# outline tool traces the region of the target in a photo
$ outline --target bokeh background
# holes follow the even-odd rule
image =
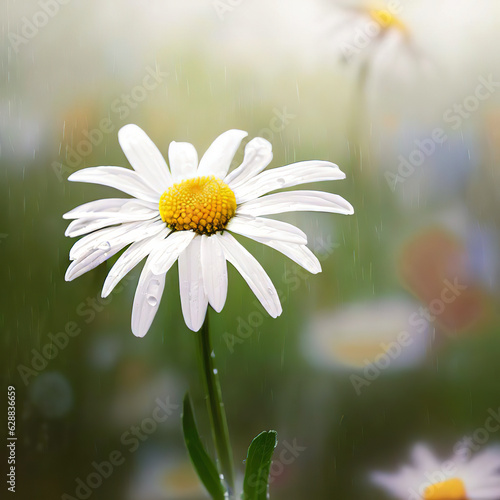
[[[323,273],[313,277],[267,247],[245,242],[267,271],[283,296],[284,314],[275,321],[267,317],[239,275],[231,268],[228,302],[221,314],[210,317],[237,468],[242,478],[247,445],[262,429],[277,429],[279,437],[270,489],[271,499],[383,499],[385,494],[369,482],[372,470],[399,468],[415,442],[425,441],[445,458],[463,436],[471,436],[500,405],[499,243],[500,67],[498,56],[500,8],[498,2],[482,0],[403,0],[385,5],[362,3],[340,4],[325,0],[193,0],[188,2],[121,0],[1,0],[0,111],[0,209],[1,302],[2,428],[6,428],[7,385],[15,386],[17,406],[17,499],[85,498],[75,488],[116,450],[125,461],[88,494],[91,499],[145,500],[206,498],[190,466],[181,436],[180,407],[153,429],[149,423],[158,399],[180,406],[185,390],[191,389],[200,427],[209,446],[207,419],[197,373],[194,334],[186,328],[181,317],[176,268],[169,273],[162,305],[148,336],[137,340],[130,331],[130,312],[139,269],[104,302],[99,293],[111,261],[69,284],[63,280],[72,241],[64,237],[63,213],[89,200],[119,195],[111,189],[66,182],[72,171],[95,165],[129,165],[117,142],[117,129],[129,122],[143,127],[165,155],[170,140],[193,142],[201,154],[222,131],[235,127],[272,141],[275,166],[312,158],[338,162],[348,179],[315,187],[341,194],[353,204],[356,215],[301,214],[286,217],[307,232],[311,247],[322,261]],[[127,438],[144,424],[148,431],[133,452]],[[500,442],[500,433],[490,433],[478,448]],[[56,345],[63,331],[75,333],[64,348]],[[286,448],[295,448],[294,460],[279,461]]]

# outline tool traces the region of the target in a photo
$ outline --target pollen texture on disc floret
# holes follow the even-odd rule
[[[202,235],[210,235],[225,229],[230,219],[236,214],[236,202],[234,193],[223,181],[213,176],[205,176],[185,180],[170,187],[160,198],[159,209],[161,217],[168,227],[175,231],[186,230],[192,230]]]

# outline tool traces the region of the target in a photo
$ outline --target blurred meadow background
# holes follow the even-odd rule
[[[129,317],[140,267],[106,300],[99,298],[103,282],[114,259],[68,284],[64,280],[70,246],[62,214],[87,201],[120,195],[112,189],[66,181],[71,172],[93,165],[129,165],[116,140],[118,129],[133,122],[145,130],[166,156],[169,141],[189,141],[202,153],[221,132],[236,127],[273,143],[274,167],[310,158],[337,162],[348,178],[314,187],[343,195],[356,208],[354,216],[303,213],[282,218],[302,227],[324,270],[314,277],[269,248],[244,242],[270,275],[282,298],[284,314],[275,320],[268,317],[234,268],[230,269],[228,301],[222,313],[210,316],[233,447],[241,481],[247,445],[260,430],[277,429],[279,441],[271,474],[271,499],[384,499],[386,494],[369,482],[373,469],[395,469],[406,462],[413,443],[426,442],[444,457],[467,435],[479,448],[500,442],[500,432],[479,432],[489,415],[500,408],[500,269],[499,265],[500,153],[500,4],[484,0],[400,0],[383,4],[334,2],[330,0],[193,0],[188,2],[121,0],[0,0],[1,35],[0,76],[0,210],[1,302],[2,426],[6,428],[7,385],[17,388],[17,499],[75,498],[145,500],[207,498],[193,472],[182,439],[180,418],[183,393],[191,387],[199,424],[208,442],[209,430],[197,370],[194,333],[187,329],[181,315],[176,268],[169,273],[161,308],[146,338],[132,336]],[[87,492],[78,486],[117,450],[125,459]],[[172,410],[164,423],[151,420],[159,401]]]

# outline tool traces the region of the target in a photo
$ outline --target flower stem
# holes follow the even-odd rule
[[[233,457],[230,443],[226,416],[222,400],[222,396],[218,373],[215,367],[215,357],[210,336],[209,328],[208,311],[203,325],[198,335],[198,349],[200,365],[212,432],[221,473],[223,475],[228,491],[228,498],[234,498],[234,488]]]

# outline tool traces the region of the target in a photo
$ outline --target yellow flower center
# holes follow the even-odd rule
[[[431,485],[424,490],[424,500],[467,500],[465,487],[463,481],[457,478],[454,478],[449,480]]]
[[[170,187],[160,198],[159,209],[162,220],[173,230],[193,230],[199,234],[211,235],[224,229],[235,214],[236,208],[236,201],[234,193],[223,181],[212,176],[207,176],[185,180]]]
[[[399,30],[404,33],[407,33],[407,28],[403,21],[395,15],[390,12],[386,9],[370,9],[370,15],[374,21],[378,23],[381,28],[384,29],[394,28]]]

